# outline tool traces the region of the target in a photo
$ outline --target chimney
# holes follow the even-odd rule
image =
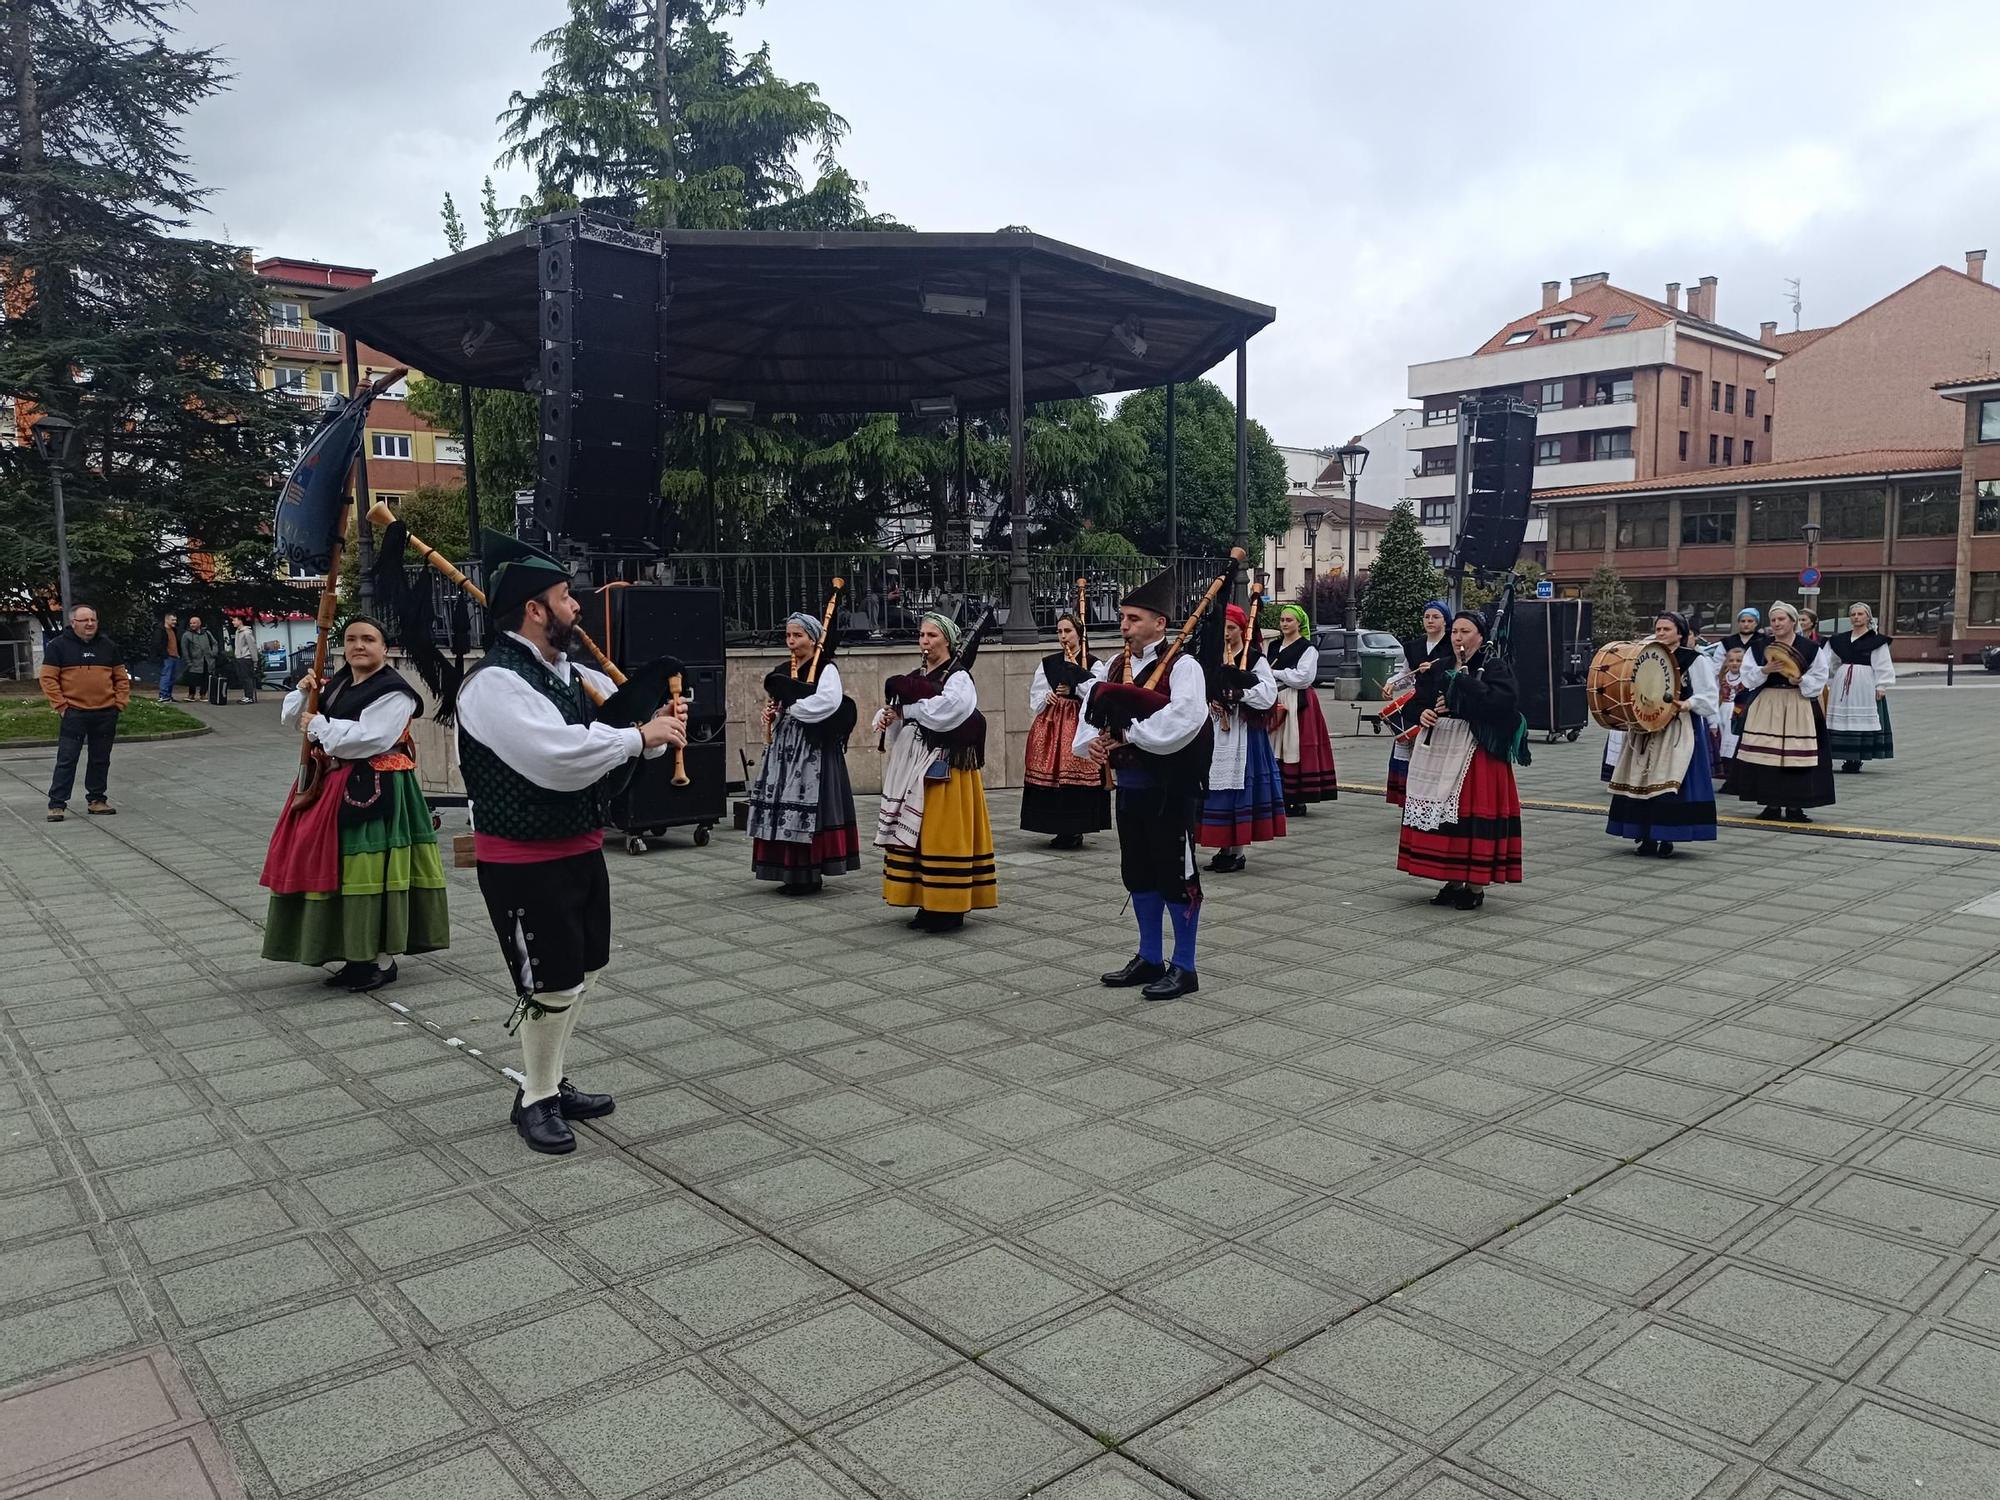
[[[1608,283],[1609,275],[1608,271],[1574,276],[1570,279],[1570,292],[1572,296],[1588,288]]]
[[[1716,299],[1717,277],[1705,276],[1699,279],[1697,290],[1689,296],[1689,311],[1693,316],[1712,322],[1716,320]],[[1694,305],[1698,298],[1699,306]]]
[[[1680,297],[1681,289],[1681,284],[1677,282],[1671,282],[1666,284],[1666,305],[1672,310],[1677,311],[1681,309]]]
[[[1984,282],[1984,265],[1987,252],[1983,249],[1966,251],[1966,275],[1976,281]]]
[[[1560,300],[1561,284],[1560,280],[1551,280],[1541,283],[1541,306],[1544,311],[1551,308]]]
[[[1766,346],[1775,347],[1777,334],[1777,323],[1773,321],[1765,321],[1760,323],[1759,342]]]

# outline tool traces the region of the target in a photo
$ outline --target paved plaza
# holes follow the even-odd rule
[[[717,1500],[1166,1500],[1995,1500],[2000,1483],[2000,688],[1979,684],[1896,694],[1898,761],[1840,781],[1839,824],[1991,841],[1956,845],[1739,828],[1677,862],[1640,861],[1583,813],[1529,811],[1526,884],[1458,915],[1394,869],[1395,812],[1354,793],[1208,887],[1197,998],[1150,1007],[1095,982],[1132,948],[1111,838],[1067,856],[1011,830],[1018,797],[995,793],[1002,905],[948,938],[914,935],[879,900],[877,860],[804,903],[750,881],[743,835],[611,860],[618,946],[570,1056],[579,1081],[620,1100],[564,1160],[533,1157],[506,1125],[509,1004],[470,870],[451,871],[456,947],[403,963],[399,985],[359,998],[260,959],[258,870],[294,755],[272,704],[199,710],[217,733],[117,752],[113,818],[42,822],[49,751],[0,756],[0,1500],[262,1496],[439,1500],[693,1496]],[[1595,728],[1521,773],[1525,798],[1600,803]],[[1336,739],[1345,777],[1380,784],[1386,744]]]

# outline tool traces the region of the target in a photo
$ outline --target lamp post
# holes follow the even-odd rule
[[[1309,576],[1310,580],[1308,610],[1312,623],[1317,624],[1317,589],[1319,576],[1317,566],[1317,536],[1324,519],[1324,510],[1313,508],[1303,512],[1301,518],[1305,527],[1309,550]]]
[[[1347,533],[1345,629],[1346,645],[1341,675],[1350,679],[1356,688],[1355,697],[1359,697],[1360,663],[1358,652],[1358,591],[1356,488],[1369,456],[1369,450],[1356,440],[1338,449],[1336,454],[1342,466],[1347,488]]]
[[[1822,530],[1820,523],[1809,522],[1802,525],[1802,535],[1806,544],[1808,570],[1816,569],[1817,550]],[[1818,618],[1817,602],[1821,591],[1817,579],[1812,585],[1801,585],[1800,593],[1804,608]]]
[[[72,595],[62,479],[63,469],[73,453],[77,428],[72,421],[55,413],[45,411],[35,419],[30,430],[37,454],[49,465],[53,500],[58,561],[60,602],[66,620],[72,604]]]

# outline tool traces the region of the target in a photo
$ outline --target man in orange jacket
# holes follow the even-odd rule
[[[40,688],[59,716],[60,725],[55,769],[48,796],[48,822],[64,821],[79,758],[87,752],[85,787],[88,813],[107,816],[115,812],[108,799],[108,769],[119,718],[130,697],[130,678],[112,643],[99,635],[98,615],[91,605],[72,606],[69,626],[48,644],[39,675]]]

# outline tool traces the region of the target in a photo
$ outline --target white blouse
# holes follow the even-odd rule
[[[1310,688],[1316,684],[1319,655],[1317,648],[1308,644],[1294,667],[1272,669],[1277,682],[1283,687],[1298,690]],[[1281,641],[1270,654],[1274,656],[1284,647]]]
[[[1170,702],[1146,718],[1134,722],[1124,733],[1123,742],[1149,754],[1170,754],[1187,746],[1200,732],[1209,715],[1205,676],[1198,662],[1184,654],[1175,658],[1169,676]],[[1087,712],[1081,712],[1072,745],[1073,754],[1083,756],[1101,732],[1087,721]],[[1078,688],[1082,706],[1086,711],[1090,692],[1108,679],[1110,659],[1101,659],[1094,665],[1092,679]],[[1133,677],[1144,671],[1166,644],[1164,638],[1136,655],[1129,666]]]
[[[502,761],[540,787],[557,792],[582,791],[636,755],[655,758],[665,753],[665,745],[648,750],[635,726],[618,728],[599,722],[575,726],[564,721],[555,703],[513,670],[483,669],[469,675],[459,693],[456,710],[459,727],[493,751]],[[562,654],[551,664],[536,651],[538,661],[566,685],[573,674],[600,698],[610,696],[616,686],[606,675],[571,661]],[[537,649],[516,633],[509,632],[531,650]]]
[[[401,740],[417,706],[405,693],[399,691],[386,694],[363,709],[358,719],[335,719],[316,712],[306,727],[306,733],[327,755],[344,760],[365,760],[393,749]],[[306,694],[296,687],[287,694],[281,713],[281,722],[288,727],[296,726],[303,713]]]
[[[785,714],[805,724],[819,723],[831,717],[840,707],[843,697],[843,685],[837,667],[829,661],[820,667],[811,693],[785,707]]]

